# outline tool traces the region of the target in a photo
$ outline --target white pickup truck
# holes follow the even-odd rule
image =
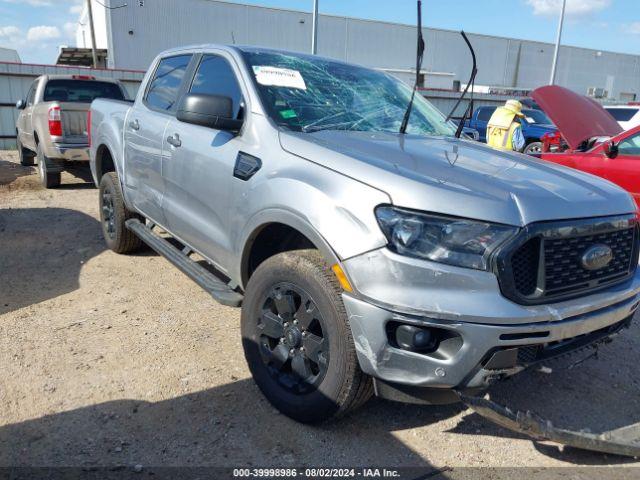
[[[88,161],[87,113],[92,101],[97,98],[106,98],[120,100],[126,100],[126,91],[116,80],[100,79],[86,75],[44,75],[37,78],[30,87],[26,99],[19,100],[16,105],[20,112],[16,125],[17,147],[21,164],[26,166],[31,165],[37,160],[41,182],[45,188],[52,188],[60,185],[61,173],[67,161]]]

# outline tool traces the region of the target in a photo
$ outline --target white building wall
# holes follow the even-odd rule
[[[4,48],[0,47],[0,62],[5,62],[20,63],[21,60],[17,51],[13,49]]]
[[[107,26],[107,10],[104,5],[108,5],[108,2],[102,2],[103,6],[94,0],[92,0],[92,7],[94,22],[96,41],[96,48],[101,49],[108,49]],[[76,47],[81,48],[92,48],[88,9],[85,3],[78,22],[78,26],[76,32]]]

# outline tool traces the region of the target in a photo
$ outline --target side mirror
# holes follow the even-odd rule
[[[25,108],[26,108],[26,101],[21,99],[17,101],[16,106],[17,109],[21,110]]]
[[[242,128],[244,121],[233,118],[233,102],[230,97],[214,95],[189,93],[184,96],[178,107],[176,117],[180,121],[215,129],[237,133]]]
[[[619,152],[618,144],[612,141],[608,141],[604,146],[604,152],[607,157],[611,159],[612,159],[616,158]]]

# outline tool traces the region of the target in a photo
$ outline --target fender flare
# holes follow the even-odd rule
[[[102,158],[99,162],[97,154],[105,148],[109,153],[113,162],[115,170],[119,178],[122,179],[122,170],[120,162],[115,154],[110,142],[104,135],[95,141],[96,146],[94,157],[90,160],[91,171],[97,186],[100,180],[98,177],[99,173],[99,166],[101,167]]]
[[[306,237],[321,253],[324,259],[331,265],[340,262],[340,258],[320,233],[312,226],[310,222],[300,215],[285,209],[271,208],[259,212],[252,217],[247,223],[240,234],[240,243],[241,248],[238,253],[240,259],[239,266],[239,270],[236,274],[236,278],[240,279],[240,284],[244,288],[247,278],[248,263],[249,255],[255,239],[264,228],[271,224],[276,223],[282,224],[290,227],[296,230]]]

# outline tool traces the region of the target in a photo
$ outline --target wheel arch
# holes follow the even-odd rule
[[[104,174],[112,171],[118,173],[113,155],[109,147],[104,142],[97,147],[95,155],[95,182],[98,186]]]
[[[328,264],[333,265],[341,260],[320,233],[315,230],[309,223],[295,214],[287,211],[273,211],[265,212],[255,217],[246,228],[243,236],[239,275],[241,286],[245,287],[253,271],[265,260],[276,254],[300,249],[313,248],[317,249]]]

